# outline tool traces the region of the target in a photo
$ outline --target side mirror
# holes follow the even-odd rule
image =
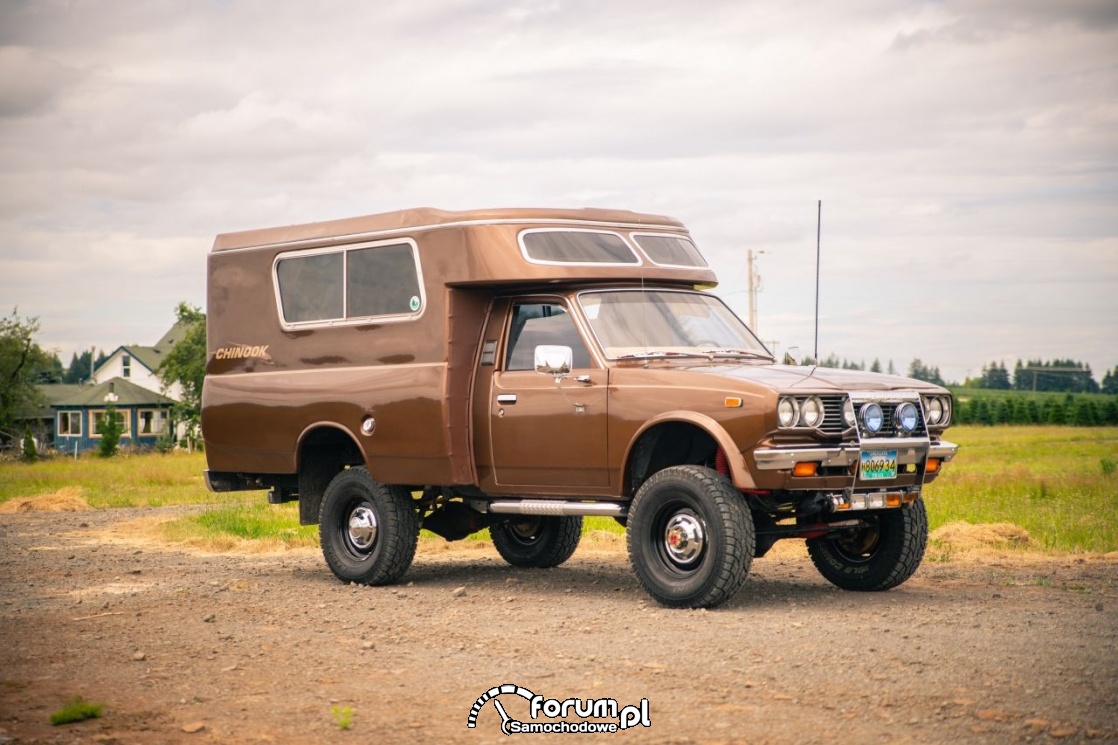
[[[786,351],[783,360],[783,364],[790,365],[798,365],[802,364],[803,356],[799,346],[791,346]]]
[[[571,372],[573,361],[573,352],[571,347],[554,345],[539,345],[534,348],[534,365],[537,373],[553,376],[557,381]]]

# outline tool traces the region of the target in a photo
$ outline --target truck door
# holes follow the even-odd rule
[[[499,332],[505,341],[494,352],[488,399],[488,425],[494,484],[503,487],[555,488],[562,491],[580,487],[609,487],[607,448],[607,394],[608,370],[596,364],[564,298],[519,298],[496,306],[485,339],[494,339]],[[559,345],[572,347],[573,357],[572,372],[557,384],[552,376],[534,371],[534,352],[537,345]],[[484,395],[483,381],[479,379],[475,395]]]

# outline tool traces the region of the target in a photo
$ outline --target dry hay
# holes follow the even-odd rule
[[[17,497],[0,504],[0,513],[15,513],[49,511],[62,511],[69,512],[91,510],[90,506],[82,495],[82,490],[80,486],[68,486],[52,493],[42,494],[31,497]]]
[[[1008,523],[974,524],[963,522],[952,522],[942,526],[931,533],[930,538],[931,543],[941,550],[954,554],[991,549],[1028,548],[1031,544],[1031,537],[1027,530],[1017,525]]]

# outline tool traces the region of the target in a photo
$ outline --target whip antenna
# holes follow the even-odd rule
[[[819,309],[820,287],[820,255],[821,233],[821,217],[822,201],[818,199],[817,216],[817,244],[816,267],[815,308],[815,337],[814,354],[815,364],[819,365]]]

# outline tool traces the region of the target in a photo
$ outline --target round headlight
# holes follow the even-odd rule
[[[899,428],[906,433],[911,433],[916,429],[919,420],[917,407],[911,402],[903,402],[897,406],[894,415],[894,421]]]
[[[884,416],[882,408],[879,404],[870,402],[863,405],[859,411],[862,424],[866,431],[871,434],[877,434],[881,429],[884,423]]]
[[[950,396],[940,397],[942,403],[943,413],[941,422],[945,427],[950,423],[952,416],[952,400]]]
[[[927,403],[926,414],[929,425],[938,425],[943,418],[944,410],[942,398],[934,396],[927,399]]]
[[[818,427],[822,424],[825,415],[822,402],[819,397],[813,396],[804,400],[801,406],[800,421],[804,426],[813,428]]]
[[[853,427],[856,423],[856,417],[853,405],[850,399],[848,398],[844,400],[843,409],[843,419],[847,427]]]
[[[797,420],[799,412],[799,408],[796,403],[795,399],[788,397],[782,397],[778,403],[778,422],[781,427],[790,427],[794,426]]]

